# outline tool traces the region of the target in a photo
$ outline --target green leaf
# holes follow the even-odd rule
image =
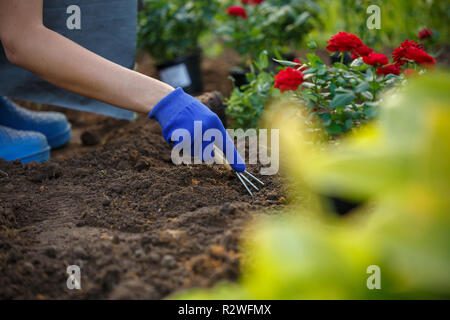
[[[341,94],[337,94],[331,102],[330,106],[331,108],[335,108],[345,106],[350,104],[354,101],[355,97],[354,93],[343,93]]]
[[[335,62],[333,65],[334,67],[339,69],[348,70],[348,67],[346,65],[339,62]]]
[[[349,66],[356,68],[362,66],[364,63],[362,58],[360,58],[362,57],[358,58],[352,61],[351,65]]]
[[[293,62],[289,61],[274,59],[272,59],[276,62],[282,65],[290,67],[294,67],[298,65],[298,63]]]
[[[355,87],[354,91],[358,93],[360,93],[366,91],[370,89],[370,84],[367,82],[362,82],[362,83]]]
[[[317,48],[317,43],[310,37],[312,36],[310,36],[308,44],[308,48],[311,50],[316,50]]]
[[[325,126],[329,126],[331,123],[331,117],[329,113],[325,113],[320,116],[323,124]]]
[[[353,120],[349,118],[347,119],[346,119],[345,123],[345,127],[348,131],[352,126],[353,124]]]
[[[344,87],[348,84],[347,83],[343,77],[339,76],[337,80],[338,84]]]
[[[326,74],[327,72],[327,68],[325,66],[321,66],[319,69],[317,74],[319,75],[317,76],[322,76]]]
[[[259,58],[259,65],[261,69],[266,69],[268,67],[269,63],[268,56],[268,52],[265,50],[261,52]]]
[[[344,132],[344,128],[341,126],[333,123],[333,124],[330,125],[326,127],[327,132],[331,135],[335,135],[340,134]]]
[[[316,68],[310,68],[306,69],[304,72],[303,70],[303,74],[310,74],[317,73],[318,69]]]
[[[314,84],[309,82],[306,82],[302,83],[302,86],[306,88],[313,88],[314,86]]]
[[[365,79],[368,83],[369,82],[373,81],[373,75],[374,77],[373,73],[372,68],[370,68],[366,70],[366,74]]]
[[[311,65],[315,67],[319,67],[323,65],[324,65],[324,63],[317,55],[313,54],[307,54],[306,56],[308,60],[311,64]]]
[[[361,93],[362,96],[369,100],[373,100],[373,94],[369,91],[365,91]]]

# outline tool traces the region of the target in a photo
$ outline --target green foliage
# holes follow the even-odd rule
[[[218,6],[216,1],[204,0],[187,1],[177,0],[166,1],[164,0],[144,0],[144,9],[139,13],[138,22],[139,20],[138,47],[148,52],[158,62],[164,62],[175,58],[193,53],[198,49],[200,36],[209,29],[217,10]]]
[[[388,96],[380,105],[380,121],[359,131],[353,136],[344,138],[338,146],[325,145],[319,150],[313,150],[303,141],[292,136],[297,131],[288,120],[282,119],[281,124],[286,128],[290,158],[286,158],[293,179],[304,181],[303,192],[308,188],[314,194],[318,192],[356,199],[362,196],[371,199],[368,205],[359,209],[353,219],[337,219],[328,213],[326,208],[311,205],[292,208],[288,214],[260,221],[245,237],[245,257],[241,279],[235,284],[221,284],[210,290],[194,290],[174,297],[185,299],[447,299],[450,295],[450,197],[450,99],[448,93],[450,89],[450,75],[446,73],[433,73],[412,80],[396,94]],[[365,270],[372,265],[380,266],[381,290],[369,290],[366,285],[370,274]]]
[[[245,5],[248,15],[247,19],[231,16],[226,13],[227,8],[231,5],[235,5],[237,1],[232,1],[224,0],[222,4],[221,14],[217,15],[217,33],[224,41],[226,45],[234,49],[245,59],[255,60],[261,51],[266,50],[272,55],[276,50],[283,52],[287,52],[297,48],[302,44],[302,40],[317,24],[317,18],[320,8],[314,1],[306,0],[267,0],[259,5]]]
[[[377,113],[377,108],[380,92],[393,86],[403,78],[395,75],[381,76],[376,76],[376,69],[363,63],[361,58],[354,60],[350,67],[338,62],[331,66],[326,65],[316,54],[308,54],[302,65],[297,65],[297,69],[301,69],[307,81],[302,84],[294,94],[295,98],[306,106],[309,120],[319,119],[329,135],[333,136],[345,133],[374,118]],[[286,61],[277,61],[285,66],[292,66],[292,62]]]
[[[239,88],[235,87],[229,99],[226,100],[227,107],[226,111],[228,116],[233,120],[233,126],[240,128],[254,128],[257,126],[266,104],[274,90],[273,87],[273,76],[269,71],[269,61],[267,51],[263,51],[260,55],[258,60],[251,66],[251,72],[246,75],[247,79],[249,83]]]

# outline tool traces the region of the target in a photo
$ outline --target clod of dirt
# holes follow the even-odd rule
[[[99,144],[100,140],[98,134],[94,132],[90,131],[84,131],[81,135],[80,137],[83,144],[83,145],[88,146],[94,146]]]
[[[219,213],[224,215],[228,215],[232,214],[236,212],[236,208],[231,205],[229,204],[230,203],[226,204],[221,208]]]
[[[74,256],[75,258],[84,260],[89,258],[89,256],[85,250],[80,246],[77,246],[74,250]]]
[[[142,158],[144,159],[141,159],[136,163],[135,170],[140,171],[146,170],[150,168],[151,164],[151,160],[146,158]]]
[[[52,247],[49,247],[44,250],[44,254],[48,257],[51,258],[56,258],[57,254],[57,251],[55,247],[51,246]]]
[[[161,256],[157,253],[150,253],[148,259],[150,262],[155,263],[159,263],[161,259]]]
[[[102,277],[102,287],[106,292],[110,292],[119,281],[121,272],[117,268],[113,267],[111,267],[105,271]]]
[[[47,180],[60,178],[62,174],[62,168],[56,163],[49,162],[42,165],[37,165],[39,164],[33,163],[28,165],[29,171],[28,175],[28,179],[32,182],[41,183]]]
[[[197,97],[200,101],[206,105],[215,113],[216,113],[224,125],[226,126],[227,122],[227,119],[225,111],[226,107],[224,103],[223,102],[223,97],[221,93],[217,91],[213,91],[215,92],[210,92],[202,95],[202,96]]]
[[[118,235],[116,234],[115,234],[112,241],[113,244],[118,244],[120,243],[120,239]]]
[[[176,261],[174,257],[170,255],[165,255],[162,259],[161,261],[161,265],[164,267],[171,268],[175,268],[176,266]]]

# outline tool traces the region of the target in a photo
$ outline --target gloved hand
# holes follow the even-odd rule
[[[214,156],[214,152],[210,147],[213,141],[216,146],[222,151],[231,167],[238,172],[243,172],[246,168],[245,163],[237,151],[232,140],[226,131],[221,121],[217,115],[195,98],[187,94],[180,88],[178,88],[160,101],[152,110],[149,115],[149,118],[154,118],[160,123],[164,139],[168,142],[172,142],[176,146],[186,139],[190,139],[191,155],[205,162],[210,162]],[[221,134],[219,138],[213,137],[208,137],[204,134],[209,129],[216,129],[216,132]],[[178,140],[179,136],[183,137]]]

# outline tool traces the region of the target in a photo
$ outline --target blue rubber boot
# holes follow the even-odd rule
[[[50,146],[48,145],[46,137],[42,134],[37,132],[16,130],[11,128],[5,127],[0,125],[0,158],[4,159],[8,161],[21,160],[23,164],[34,161],[42,163],[50,159]]]
[[[64,114],[56,112],[38,112],[29,110],[21,107],[5,97],[0,97],[0,125],[18,130],[39,132],[46,136],[48,144],[51,148],[56,148],[64,145],[71,139],[71,126]]]

